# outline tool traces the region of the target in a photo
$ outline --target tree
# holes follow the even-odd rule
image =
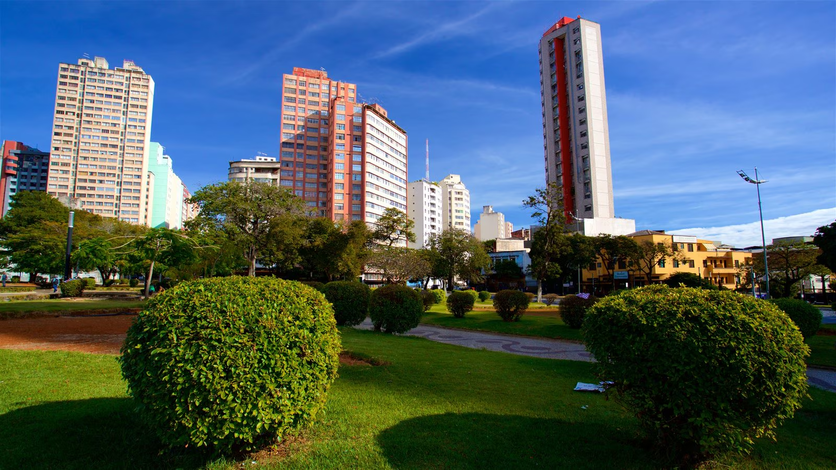
[[[575,233],[570,236],[565,236],[561,237],[560,249],[557,252],[556,263],[560,268],[561,275],[564,281],[584,267],[588,266],[594,262],[597,258],[594,243],[594,239],[579,233]]]
[[[405,212],[397,208],[391,207],[385,209],[384,213],[375,223],[375,227],[373,231],[373,239],[380,244],[391,247],[400,242],[415,242],[414,221],[410,220]]]
[[[482,242],[487,253],[492,253],[496,252],[496,239],[491,239],[493,240],[486,240]]]
[[[368,247],[372,235],[363,221],[354,221],[349,224],[338,223],[326,218],[314,218],[309,221],[305,234],[303,247],[301,251],[301,263],[305,271],[312,278],[327,281],[338,279],[355,279],[361,274],[368,254]]]
[[[382,246],[373,250],[367,261],[367,265],[382,271],[383,276],[387,283],[392,283],[403,284],[412,279],[421,279],[428,278],[432,268],[431,264],[418,250],[402,247],[396,247]]]
[[[648,240],[637,243],[635,248],[628,251],[626,255],[628,260],[632,261],[637,270],[645,276],[648,285],[652,284],[652,275],[655,268],[668,258],[676,257],[672,247],[669,243],[654,243]]]
[[[248,182],[244,184],[236,182],[226,182],[203,187],[194,194],[189,202],[198,204],[200,210],[192,225],[205,225],[222,232],[240,248],[248,263],[248,275],[254,277],[256,262],[263,254],[269,252],[274,259],[279,259],[277,253],[284,249],[292,251],[298,245],[297,240],[281,240],[281,234],[300,233],[294,230],[282,231],[287,226],[304,217],[305,211],[304,201],[297,197],[288,189],[266,183]],[[281,259],[294,259],[295,254],[286,252]],[[280,247],[271,249],[271,243],[280,241]]]
[[[638,243],[633,239],[624,235],[614,236],[606,234],[596,237],[594,243],[597,255],[601,259],[608,276],[611,276],[615,287],[614,272],[619,262],[625,262],[635,255],[638,250]]]
[[[815,245],[802,243],[783,243],[767,246],[767,252],[770,284],[773,291],[769,295],[777,297],[793,297],[798,284],[802,280],[810,276],[823,272],[825,268],[817,263],[817,259],[820,252]],[[763,259],[759,256],[753,258],[755,272],[764,272]]]
[[[558,277],[561,273],[561,267],[555,262],[560,254],[560,245],[562,244],[565,230],[562,217],[564,213],[562,201],[562,190],[554,183],[550,183],[544,188],[537,188],[534,194],[523,201],[523,206],[532,210],[532,216],[541,226],[532,233],[532,245],[530,253],[531,263],[529,269],[531,273],[537,280],[537,301],[542,302],[542,284],[546,279]]]
[[[76,250],[72,254],[72,262],[79,270],[86,271],[98,270],[102,278],[103,282],[109,279],[116,271],[116,264],[117,256],[115,252],[112,243],[103,237],[95,237],[81,242]]]
[[[175,267],[192,262],[195,255],[195,244],[187,237],[178,231],[165,228],[151,228],[143,236],[136,238],[133,242],[133,250],[132,255],[137,262],[147,265],[147,273],[145,277],[144,296],[148,298],[150,284],[154,274],[155,267],[158,263],[166,267]]]
[[[826,267],[832,272],[836,272],[836,221],[828,225],[819,227],[815,233],[813,242],[821,251],[817,260],[818,264]]]
[[[452,290],[455,278],[458,277],[467,281],[476,282],[483,279],[483,271],[490,268],[490,258],[485,251],[482,243],[466,231],[457,229],[448,229],[437,235],[433,236],[430,241],[430,249],[437,252],[438,257],[433,268],[433,275],[447,280],[448,289]]]

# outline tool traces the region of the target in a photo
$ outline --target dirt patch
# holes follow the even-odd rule
[[[110,316],[65,316],[42,318],[12,319],[1,321],[0,326],[0,348],[5,349],[38,350],[58,350],[106,354],[119,354],[128,329],[135,319],[135,315],[112,315]]]
[[[836,329],[820,328],[816,334],[816,335],[823,336],[836,336]]]
[[[343,351],[339,353],[340,365],[356,366],[358,365],[365,366],[378,366],[391,364],[389,362],[363,354],[350,351]]]

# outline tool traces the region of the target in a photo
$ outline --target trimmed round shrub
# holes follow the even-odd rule
[[[334,281],[324,285],[321,290],[328,301],[332,303],[335,317],[337,325],[354,326],[364,321],[368,313],[370,290],[368,286],[361,282],[353,281]]]
[[[20,283],[20,276],[18,275],[16,275],[11,277],[11,283]]]
[[[598,301],[597,297],[590,295],[586,298],[575,295],[571,295],[563,298],[559,305],[559,310],[562,321],[571,328],[576,329],[580,329],[583,323],[584,318],[588,310]]]
[[[164,443],[174,447],[210,447],[223,452],[252,449],[294,432],[312,421],[325,404],[326,393],[337,374],[341,346],[332,306],[321,293],[300,283],[268,277],[253,278],[236,276],[184,282],[151,299],[130,328],[122,348],[121,369],[130,393],[139,404],[142,414]]]
[[[805,340],[816,335],[816,334],[821,327],[823,315],[819,309],[802,300],[786,298],[778,298],[770,301],[779,307],[783,312],[787,314],[800,331]]]
[[[527,292],[523,293],[527,296],[529,303],[534,302],[537,296],[533,293]]]
[[[423,311],[425,312],[429,311],[432,306],[436,304],[436,297],[431,291],[423,290],[420,293],[423,305]]]
[[[423,303],[418,293],[414,290],[402,285],[389,285],[374,290],[371,295],[369,313],[376,331],[383,331],[387,333],[404,333],[418,326],[423,312]]]
[[[433,289],[429,291],[434,295],[436,300],[435,304],[440,304],[445,302],[447,296],[444,290],[438,289]]]
[[[76,279],[66,282],[60,283],[59,287],[61,292],[61,297],[81,297],[86,286],[86,282],[82,279]]]
[[[681,463],[690,464],[720,452],[750,450],[754,438],[774,436],[774,430],[783,420],[791,418],[807,394],[805,357],[810,353],[800,333],[790,320],[774,304],[731,292],[655,285],[622,292],[617,296],[603,298],[588,311],[583,327],[584,343],[597,360],[597,373],[600,380],[609,381],[617,399],[633,411],[659,451]]]
[[[548,306],[552,306],[553,305],[559,300],[559,296],[556,294],[546,294],[542,296],[543,300],[543,303]]]
[[[321,292],[325,284],[321,282],[317,281],[302,281],[302,283],[311,287]]]
[[[473,297],[474,303],[477,299],[478,301],[479,296],[478,292],[472,289],[467,289],[469,290],[461,291]]]
[[[529,306],[529,298],[526,293],[515,290],[502,290],[494,295],[493,301],[493,305],[498,315],[506,322],[514,322],[519,321]]]
[[[139,283],[139,280],[135,278],[131,278],[129,281],[129,286],[132,287],[137,287]]]
[[[96,286],[96,279],[94,278],[84,278],[83,280],[85,283],[85,288],[95,288]]]
[[[478,300],[483,302],[489,300],[491,296],[491,294],[487,291],[482,291],[478,292]]]
[[[475,301],[474,296],[468,293],[476,291],[455,291],[447,299],[446,305],[449,312],[456,318],[463,318],[467,312],[472,311]]]
[[[681,287],[685,287],[700,288],[712,290],[718,290],[718,286],[714,285],[707,279],[703,278],[697,274],[685,272],[675,272],[662,282],[672,288]]]

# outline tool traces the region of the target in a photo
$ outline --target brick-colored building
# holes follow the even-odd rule
[[[1,157],[0,164],[0,208],[0,217],[4,217],[9,208],[10,199],[19,191],[46,191],[50,154],[16,141],[4,141],[0,150]]]
[[[82,209],[107,217],[117,217],[121,220],[137,224],[147,222],[145,192],[147,176],[146,150],[149,144],[153,109],[154,83],[153,78],[130,60],[125,60],[122,66],[111,69],[103,57],[79,59],[77,64],[60,63],[58,71],[49,174],[47,192]]]
[[[281,167],[279,184],[293,190],[295,194],[303,198],[311,211],[318,215],[336,220],[361,220],[372,223],[390,206],[407,212],[407,136],[405,131],[388,117],[387,111],[377,104],[366,104],[358,101],[357,85],[330,79],[325,71],[294,68],[292,74],[283,74],[280,163]]]

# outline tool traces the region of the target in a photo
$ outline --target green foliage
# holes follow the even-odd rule
[[[437,303],[436,296],[431,291],[423,290],[420,293],[422,299],[423,307],[423,311],[425,312],[429,311],[430,308]]]
[[[462,291],[473,297],[474,302],[479,299],[479,293],[476,291],[472,289],[467,289],[469,290]]]
[[[407,242],[415,242],[414,223],[403,210],[393,207],[385,209],[383,215],[375,221],[375,227],[372,233],[373,240],[387,247],[393,247],[398,241]]]
[[[548,306],[551,306],[556,303],[559,298],[560,297],[556,294],[547,294],[543,296],[543,303]]]
[[[478,300],[483,302],[489,300],[491,295],[490,292],[486,291],[482,291],[478,292]]]
[[[472,311],[475,301],[475,297],[469,294],[476,291],[454,291],[447,299],[446,305],[449,312],[456,318],[463,318],[467,312]]]
[[[526,293],[515,290],[502,290],[494,295],[493,301],[493,305],[498,315],[506,322],[515,322],[519,321],[529,306],[529,298]]]
[[[76,279],[66,282],[62,282],[59,286],[61,293],[61,297],[81,297],[86,286],[86,282],[82,279]]]
[[[356,325],[364,321],[368,313],[370,290],[368,286],[362,282],[352,281],[335,281],[329,283],[318,289],[324,294],[328,301],[332,303],[337,324],[340,325],[351,326]]]
[[[799,408],[807,390],[804,359],[810,353],[801,335],[786,315],[770,303],[728,291],[713,291],[655,285],[627,291],[603,299],[587,312],[583,328],[586,345],[598,361],[598,375],[601,380],[612,381],[617,398],[633,411],[659,449],[670,457],[687,464],[723,451],[747,451],[757,437],[774,437],[774,429]]]
[[[369,308],[369,313],[376,331],[383,331],[387,333],[404,333],[418,326],[423,312],[423,303],[418,293],[413,289],[400,285],[388,285],[372,291]]]
[[[719,289],[707,279],[705,279],[694,273],[682,272],[675,272],[662,282],[672,288],[680,287],[701,288],[711,290],[715,290]]]
[[[505,280],[515,280],[525,277],[522,269],[514,260],[500,260],[495,262],[494,261],[493,272],[494,270],[493,278]]]
[[[771,300],[771,302],[778,306],[781,310],[789,316],[793,323],[797,326],[805,340],[815,336],[821,327],[823,315],[819,309],[802,300],[796,299],[781,298]]]
[[[140,281],[136,278],[132,278],[128,281],[128,285],[131,287],[137,287],[139,282]],[[122,281],[121,279],[120,281]]]
[[[94,278],[84,278],[83,280],[85,283],[85,288],[95,288],[96,286],[96,279]]]
[[[438,289],[433,289],[429,291],[435,296],[435,303],[438,304],[444,303],[446,300],[446,294],[444,290]]]
[[[534,302],[536,297],[536,296],[534,293],[528,292],[523,293],[527,296],[529,303]]]
[[[575,295],[571,295],[563,298],[559,305],[560,316],[563,322],[571,328],[576,329],[580,329],[583,323],[584,318],[588,310],[598,301],[597,297],[591,295],[587,298],[580,297]]]
[[[372,267],[381,272],[386,283],[400,283],[404,284],[411,279],[422,279],[430,275],[432,270],[431,264],[420,250],[403,247],[391,246],[379,246],[372,249],[367,260],[367,265]]]
[[[301,253],[302,264],[305,272],[312,272],[317,279],[328,280],[342,279],[347,280],[356,279],[361,273],[368,254],[367,246],[372,234],[363,221],[354,221],[349,224],[345,224],[333,221],[328,218],[320,217],[308,221],[304,238],[306,240]]]
[[[11,277],[11,282],[13,283],[17,283],[21,282],[20,280],[20,276],[16,275]]]
[[[456,277],[468,281],[477,282],[483,279],[483,272],[489,268],[491,260],[485,250],[483,243],[479,241],[467,231],[456,229],[443,230],[441,235],[433,236],[430,241],[430,249],[438,254],[434,257],[433,276],[446,279],[448,288],[452,288]]]
[[[35,287],[31,286],[8,286],[6,287],[0,287],[0,292],[30,292],[35,291]]]
[[[826,267],[832,272],[836,272],[836,221],[828,225],[818,227],[814,237],[813,243],[820,249],[820,253],[817,258],[818,264]]]
[[[326,393],[337,374],[340,340],[331,306],[320,292],[299,283],[272,278],[228,277],[184,282],[153,298],[129,330],[122,350],[121,367],[131,395],[139,402],[141,411],[163,442],[173,447],[212,447],[218,450],[249,449],[296,431],[313,420],[325,404]]]
[[[321,292],[323,292],[323,287],[327,284],[317,281],[300,281],[304,284],[317,290]]]

